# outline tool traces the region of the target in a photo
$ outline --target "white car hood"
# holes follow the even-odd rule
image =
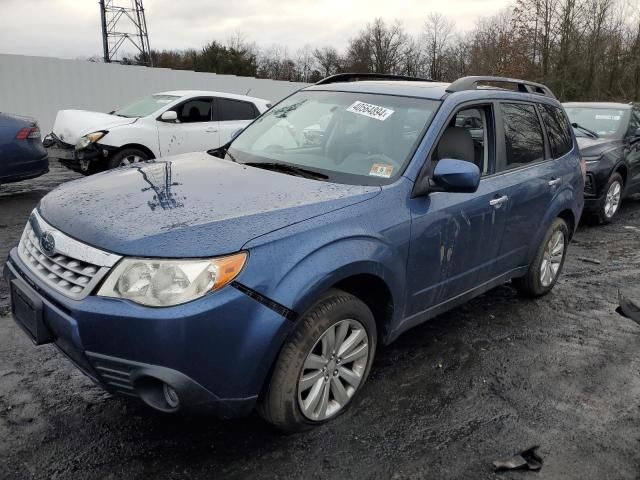
[[[79,138],[89,133],[101,130],[108,130],[114,127],[130,124],[135,122],[138,118],[132,118],[120,117],[104,113],[79,110],[61,110],[57,114],[53,129],[53,133],[62,141],[69,144],[75,145]]]

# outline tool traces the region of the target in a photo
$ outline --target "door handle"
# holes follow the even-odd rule
[[[501,197],[490,200],[489,204],[495,208],[500,208],[504,203],[508,202],[509,198],[507,195]]]
[[[556,178],[551,180],[548,182],[548,185],[552,187],[558,185],[562,182],[562,179],[560,178]]]
[[[204,132],[211,133],[217,133],[218,131],[217,129],[209,128],[204,130],[206,131]]]

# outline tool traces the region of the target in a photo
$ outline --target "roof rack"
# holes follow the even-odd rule
[[[555,96],[551,90],[545,85],[529,81],[504,77],[484,76],[470,76],[457,79],[445,90],[450,93],[477,89],[478,83],[484,83],[488,82],[493,83],[507,83],[517,85],[518,92],[536,94],[555,98]]]
[[[314,84],[317,85],[323,85],[342,82],[351,82],[365,80],[382,80],[405,81],[413,81],[432,82],[433,80],[409,76],[385,74],[371,73],[340,73],[325,78]]]

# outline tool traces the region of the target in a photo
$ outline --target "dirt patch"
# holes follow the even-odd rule
[[[519,298],[507,284],[402,336],[397,342],[379,351],[369,381],[351,409],[336,421],[306,434],[283,436],[255,417],[225,422],[202,416],[165,416],[135,403],[109,396],[91,383],[51,346],[35,348],[8,316],[0,320],[0,478],[191,478],[395,478],[482,479],[496,478],[491,462],[538,444],[545,461],[540,473],[517,472],[500,474],[500,478],[591,479],[638,479],[640,469],[640,326],[615,313],[619,287],[640,300],[640,201],[627,201],[615,223],[602,227],[581,226],[570,249],[565,272],[552,294],[534,301]],[[55,167],[51,173],[32,182],[0,187],[0,254],[3,259],[19,238],[30,211],[49,189],[74,175]],[[6,285],[0,285],[0,313],[8,311]],[[581,257],[601,262],[584,262]]]

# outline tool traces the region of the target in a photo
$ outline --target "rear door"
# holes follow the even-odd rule
[[[178,118],[176,122],[157,121],[159,143],[161,156],[165,156],[198,151],[205,151],[219,146],[219,135],[218,122],[213,119],[213,97],[197,97],[184,101],[169,110],[176,111]]]
[[[230,141],[234,133],[246,126],[260,114],[257,108],[252,102],[221,97],[215,98],[215,112],[217,117],[220,134],[220,145],[223,145]]]
[[[551,116],[550,123],[555,115],[553,110],[548,111],[546,106],[523,102],[500,102],[498,110],[498,136],[499,140],[498,171],[505,193],[508,198],[507,208],[508,214],[499,253],[499,270],[507,271],[526,266],[528,261],[529,249],[541,228],[547,228],[542,223],[556,194],[565,182],[569,182],[569,168],[562,168],[563,160],[572,147],[570,135],[568,147],[557,149],[552,153],[547,131],[543,129],[542,116]],[[553,131],[553,139],[558,135],[567,135],[559,126],[560,132]]]

